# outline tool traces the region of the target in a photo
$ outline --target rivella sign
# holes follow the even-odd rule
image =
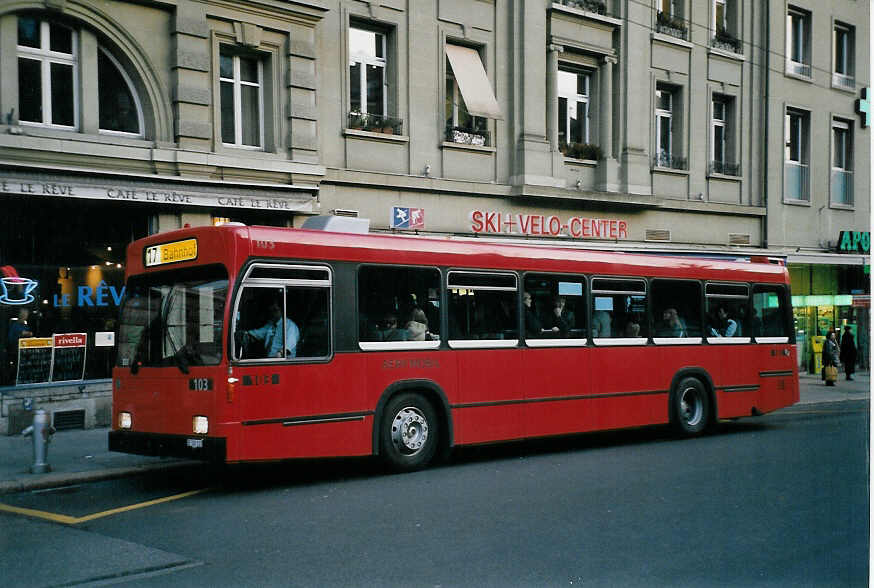
[[[470,213],[471,227],[472,231],[477,234],[515,234],[529,236],[568,236],[579,239],[594,239],[619,240],[628,238],[628,222],[620,219],[573,217],[563,219],[555,215],[551,216],[515,213],[505,213],[494,211],[475,210]]]

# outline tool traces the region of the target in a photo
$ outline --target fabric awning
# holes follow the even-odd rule
[[[501,112],[478,52],[473,49],[456,45],[446,44],[446,51],[451,67],[468,112],[472,115],[495,119],[503,119]]]

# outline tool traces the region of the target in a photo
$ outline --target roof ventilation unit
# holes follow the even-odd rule
[[[305,229],[345,233],[357,233],[361,234],[369,232],[369,219],[365,219],[345,216],[323,216],[312,216],[305,220],[301,228]]]

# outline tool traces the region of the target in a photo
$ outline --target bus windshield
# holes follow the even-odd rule
[[[222,266],[209,266],[200,268],[171,271],[131,277],[126,287],[120,318],[118,342],[118,366],[131,368],[134,373],[141,367],[161,367],[174,365],[187,374],[189,366],[217,365],[222,359],[222,339],[224,310],[228,289],[228,273]]]

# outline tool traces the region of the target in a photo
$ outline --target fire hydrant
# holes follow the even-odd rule
[[[31,436],[33,440],[33,456],[34,461],[31,467],[31,473],[45,473],[51,471],[51,467],[47,462],[47,457],[48,445],[52,436],[56,431],[51,425],[48,413],[42,409],[38,409],[34,411],[33,424],[22,431],[22,436]]]

